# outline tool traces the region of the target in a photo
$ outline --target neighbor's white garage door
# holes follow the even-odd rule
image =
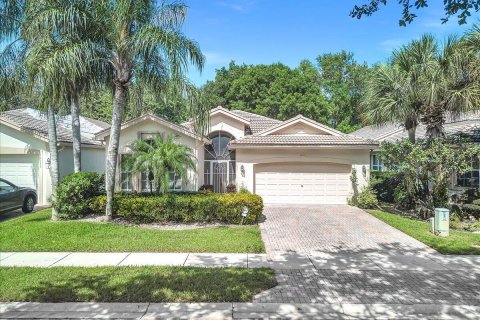
[[[39,162],[37,155],[6,155],[2,154],[0,157],[0,177],[5,179],[13,183],[18,186],[29,187],[37,189],[38,166]]]
[[[350,180],[351,166],[340,164],[315,164],[289,163],[287,164],[274,164],[256,165],[255,174],[255,193],[263,197],[264,203],[271,204],[347,204],[347,199],[350,195]]]

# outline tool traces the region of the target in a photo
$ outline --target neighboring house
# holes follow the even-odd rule
[[[449,115],[444,126],[446,134],[450,136],[456,135],[470,139],[474,143],[480,143],[480,113],[466,113],[454,118]],[[408,138],[408,134],[401,124],[390,123],[380,126],[367,126],[352,133],[352,135],[363,138],[376,140],[380,142],[397,142]],[[472,163],[473,170],[466,173],[456,175],[451,178],[450,189],[454,191],[469,188],[480,188],[480,160],[478,159]],[[383,164],[378,154],[378,147],[372,150],[370,157],[370,169],[376,171],[380,171],[384,170]],[[416,139],[425,139],[426,129],[423,124],[416,129]]]
[[[172,133],[178,136],[177,141],[192,148],[197,161],[197,170],[190,173],[189,181],[181,181],[172,171],[170,189],[175,191],[186,190],[196,190],[203,185],[212,185],[216,192],[225,192],[228,184],[235,184],[238,188],[243,187],[254,193],[261,195],[266,203],[286,204],[290,203],[305,204],[345,204],[353,191],[350,179],[353,168],[357,171],[358,181],[360,189],[367,184],[370,167],[370,150],[378,148],[378,143],[372,140],[345,134],[300,115],[286,121],[281,121],[238,110],[228,110],[222,107],[218,107],[210,111],[210,127],[208,137],[199,136],[191,129],[191,123],[175,124],[152,114],[146,114],[122,124],[120,138],[118,171],[116,189],[126,191],[148,191],[146,174],[135,174],[122,168],[121,161],[131,153],[130,144],[137,139],[150,139],[155,135]],[[96,139],[108,146],[110,128],[96,133]]]
[[[47,129],[47,121],[45,113],[33,109],[28,108],[8,111],[0,114],[0,177],[10,181],[17,185],[31,187],[37,189],[38,195],[38,204],[48,204],[51,193],[50,170],[50,156]],[[102,143],[94,139],[94,133],[109,127],[107,123],[81,116],[80,120],[82,140],[82,169],[86,171],[104,172],[105,154]],[[73,160],[71,122],[70,116],[57,117],[57,134],[59,146],[59,169],[61,177],[73,172]]]

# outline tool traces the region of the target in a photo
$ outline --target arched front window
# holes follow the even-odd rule
[[[209,134],[210,144],[205,145],[205,152],[204,157],[205,161],[204,166],[204,184],[209,185],[213,185],[214,191],[221,193],[226,192],[227,185],[235,183],[235,150],[228,149],[230,141],[234,140],[234,138],[231,134],[221,131],[217,131]]]

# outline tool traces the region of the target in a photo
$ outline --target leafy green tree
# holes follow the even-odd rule
[[[417,210],[426,218],[433,213],[434,207],[442,207],[448,205],[448,183],[451,175],[458,173],[463,173],[471,169],[472,160],[480,154],[480,147],[455,139],[446,140],[444,139],[434,139],[428,144],[423,141],[417,141],[417,143],[412,143],[408,140],[398,143],[386,143],[382,144],[381,155],[385,165],[390,170],[403,173],[404,179],[402,184]]]
[[[360,101],[363,94],[366,81],[370,73],[369,67],[365,64],[358,64],[355,60],[353,54],[345,51],[338,53],[328,53],[317,57],[317,61],[319,70],[319,80],[321,88],[328,101],[328,121],[330,125],[344,132],[350,132],[360,128],[360,120],[359,116],[360,112]]]
[[[196,167],[192,149],[184,145],[176,143],[174,134],[173,135],[157,136],[150,140],[136,140],[130,147],[133,152],[126,162],[125,167],[135,172],[147,173],[150,192],[153,193],[153,187],[155,186],[157,192],[165,192],[169,190],[170,177],[170,173],[173,172],[182,179],[183,182],[187,181],[189,170],[195,170]]]
[[[137,85],[135,82],[131,87],[130,93],[128,97],[124,119],[126,121],[139,116],[147,112],[151,112],[159,116],[175,123],[180,123],[188,120],[191,114],[190,109],[190,104],[187,97],[186,97],[172,88],[168,88],[159,94],[155,93],[149,88],[142,88],[142,90],[137,90]],[[100,88],[97,90],[92,90],[82,97],[82,114],[86,116],[106,122],[111,122],[113,92],[108,88]]]
[[[280,63],[269,65],[237,65],[232,61],[228,68],[217,70],[215,81],[210,81],[204,86],[203,91],[212,105],[221,105],[230,109],[238,109],[278,119],[285,120],[299,114],[303,115],[322,122],[326,122],[326,102],[319,85],[318,73],[313,65],[307,61],[302,61],[299,67],[292,69]]]
[[[472,13],[478,12],[480,9],[480,0],[443,0],[445,14],[443,18],[441,19],[442,23],[446,23],[451,16],[457,15],[458,23],[461,24],[465,24]],[[405,26],[413,21],[417,16],[416,11],[428,7],[428,0],[418,0],[414,1],[414,5],[410,0],[397,0],[396,2],[403,8],[402,17],[399,21],[399,26]],[[367,3],[360,6],[355,5],[349,16],[360,19],[364,16],[370,16],[379,10],[380,10],[380,5],[387,5],[388,0],[369,0]]]

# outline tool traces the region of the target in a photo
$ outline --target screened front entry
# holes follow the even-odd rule
[[[204,180],[205,185],[212,185],[215,192],[222,193],[226,192],[227,185],[235,183],[235,150],[229,150],[227,145],[235,138],[226,132],[218,131],[210,134],[209,137],[212,143],[205,146]]]

